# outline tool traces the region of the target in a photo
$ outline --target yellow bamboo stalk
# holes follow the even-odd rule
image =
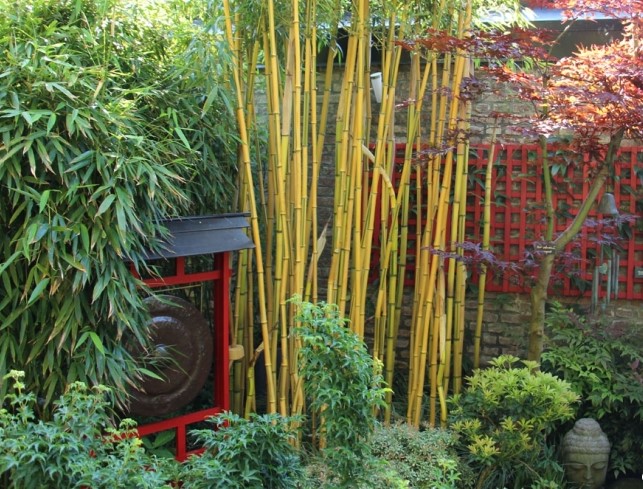
[[[448,342],[455,321],[460,321],[459,315],[453,311],[456,286],[456,266],[450,266],[446,280],[446,298],[441,294],[439,286],[442,279],[443,261],[438,255],[428,256],[428,250],[423,250],[419,256],[419,269],[425,276],[414,298],[413,353],[409,406],[406,419],[415,424],[419,424],[424,389],[425,369],[426,362],[430,359],[429,378],[430,388],[429,421],[433,426],[436,418],[436,405],[439,387],[447,385],[444,376],[449,373],[447,366],[451,349]],[[437,173],[439,168],[435,163],[440,161],[439,157],[432,160],[430,165],[434,173],[427,200],[427,224],[423,236],[423,249],[428,248],[427,243],[437,250],[446,250],[446,232],[445,227],[450,190],[453,184],[457,195],[462,190],[463,160],[456,160],[455,173],[453,167],[453,155],[450,150],[445,156],[441,174]],[[444,140],[447,146],[454,146],[456,142],[453,135],[457,126],[457,117],[460,112],[458,94],[460,82],[464,73],[464,56],[456,56],[451,70],[451,58],[447,53],[445,57],[441,87],[450,88],[453,94],[450,98],[443,96],[433,98],[434,107],[438,107],[431,119],[429,140],[437,147]],[[470,16],[470,4],[466,14],[458,19],[457,35],[462,36]],[[432,205],[437,205],[432,241],[427,240]],[[459,209],[451,214],[457,224],[452,230],[451,239],[459,233],[460,227],[456,222],[460,214]],[[445,404],[440,394],[441,420],[444,416]],[[440,181],[439,196],[435,199],[436,185]],[[430,356],[428,350],[429,342],[431,346]],[[428,273],[425,267],[430,263]],[[460,202],[464,198],[459,194]],[[452,183],[452,175],[456,182]]]
[[[378,202],[379,180],[383,179],[383,189],[380,201],[381,221],[380,241],[384,246],[380,254],[379,275],[379,285],[375,311],[375,334],[374,357],[381,359],[387,326],[389,319],[385,319],[388,309],[383,306],[389,303],[390,292],[396,293],[397,284],[393,283],[393,289],[388,289],[389,284],[388,272],[391,260],[396,259],[398,240],[398,217],[399,209],[394,190],[389,177],[393,170],[392,162],[395,148],[387,148],[393,126],[390,122],[393,118],[395,103],[395,90],[402,50],[393,48],[394,27],[390,27],[388,39],[388,44],[384,51],[382,74],[384,82],[376,141],[376,152],[374,157],[373,176],[366,206],[365,229],[361,245],[361,253],[362,261],[360,267],[358,288],[363,291],[367,290],[372,247],[375,208]],[[363,326],[365,322],[365,311],[362,304],[360,315],[356,320]],[[396,26],[395,16],[389,19],[389,26]],[[391,230],[388,230],[390,216]]]
[[[356,32],[357,46],[355,102],[352,114],[351,129],[351,156],[352,180],[353,186],[349,195],[349,209],[352,205],[353,213],[352,239],[354,244],[351,262],[351,319],[350,328],[362,339],[364,332],[363,309],[365,302],[365,287],[363,286],[365,242],[362,238],[365,232],[372,234],[374,212],[370,212],[368,223],[363,222],[362,184],[364,180],[363,155],[362,149],[365,144],[365,139],[368,135],[364,134],[365,86],[367,68],[367,54],[370,50],[370,37],[366,27],[368,16],[368,0],[358,0],[357,5],[357,28]],[[373,175],[372,187],[376,193],[380,174],[376,171]],[[369,206],[372,210],[375,205]]]
[[[295,289],[302,288],[302,292],[296,292],[299,296],[303,296],[305,301],[310,299],[310,283],[315,283],[313,294],[316,298],[317,263],[324,244],[319,245],[316,235],[317,229],[317,190],[321,159],[317,157],[317,105],[316,82],[316,50],[317,40],[315,19],[316,15],[316,2],[308,2],[306,12],[306,30],[304,46],[304,70],[302,111],[303,115],[302,127],[301,156],[302,173],[299,184],[304,188],[308,185],[307,168],[308,168],[309,140],[311,144],[310,151],[312,158],[310,162],[312,167],[310,193],[309,197],[304,195],[302,218],[306,221],[301,223],[303,228],[297,239],[300,248],[296,254],[296,261],[301,268],[302,278],[302,284]],[[293,335],[289,344],[291,396],[291,415],[303,413],[305,399],[303,389],[303,381],[298,373],[297,360],[300,344],[300,340]],[[308,254],[309,247],[313,247],[306,283],[303,282],[303,274],[306,267],[303,261]],[[301,85],[297,82],[295,86]]]
[[[444,382],[445,392],[448,392],[450,380],[453,376],[453,386],[454,392],[459,393],[462,386],[462,380],[465,320],[465,313],[466,301],[465,297],[467,272],[463,260],[457,263],[454,304],[454,318],[452,354],[453,354],[453,374],[449,370],[451,363],[447,357],[447,367]],[[458,215],[457,242],[462,242],[466,240],[465,230],[467,213],[466,204],[467,193],[469,144],[468,139],[458,142],[458,158],[463,159],[462,170],[462,176],[460,180],[460,192],[462,200]],[[467,101],[460,106],[461,111],[459,125],[461,134],[468,134],[470,127],[469,123],[471,107],[471,101]],[[469,77],[471,62],[466,56],[464,62],[464,71],[463,76]],[[458,251],[459,256],[464,256],[464,251],[461,247]],[[446,411],[442,417],[446,420]]]
[[[347,278],[348,256],[350,252],[350,228],[352,224],[352,214],[348,206],[349,201],[348,197],[350,185],[349,163],[350,135],[350,108],[353,95],[356,55],[356,37],[350,36],[348,42],[346,61],[340,94],[336,122],[335,179],[333,219],[333,237],[332,256],[327,289],[328,293],[327,302],[337,304],[340,316],[344,316],[347,291]]]
[[[246,340],[249,327],[252,332],[252,322],[248,321],[248,311],[253,305],[247,300],[251,295],[252,280],[248,280],[251,276],[251,250],[241,250],[238,255],[236,275],[237,279],[234,294],[234,305],[231,336],[237,344],[244,346],[244,351],[249,352]],[[232,368],[231,403],[231,410],[236,413],[243,414],[244,395],[246,388],[247,356],[234,363]],[[245,90],[246,122],[246,127],[251,128],[254,123],[254,90]],[[246,188],[248,184],[244,177],[246,173],[240,172],[239,180],[238,208],[246,210],[249,206]],[[258,52],[255,42],[255,49],[251,50],[247,64],[246,77],[250,86],[254,84],[253,80]],[[242,59],[242,50],[241,41],[239,38],[232,47],[235,59]],[[240,72],[243,68],[240,62],[236,67]],[[238,14],[235,19],[236,24],[238,21]],[[238,74],[241,80],[241,73]]]
[[[276,203],[274,198],[275,192],[275,174],[276,162],[279,156],[279,141],[275,130],[268,132],[268,146],[267,165],[265,179],[267,183],[267,189],[263,189],[263,177],[261,183],[263,192],[261,196],[263,213],[265,225],[265,236],[264,249],[266,256],[272,257],[275,252],[276,230]],[[266,305],[269,324],[274,324],[276,298],[278,294],[276,290],[275,269],[273,262],[280,263],[271,258],[266,265]],[[268,86],[273,78],[271,62],[264,65],[264,73],[266,81],[266,100],[268,115],[269,127],[275,127],[277,115],[274,113],[275,97],[270,95],[272,91]],[[270,52],[270,45],[267,32],[263,33],[263,52]],[[266,201],[265,193],[268,197]]]
[[[457,123],[458,133],[454,193],[451,216],[451,226],[450,241],[448,248],[459,256],[463,255],[462,248],[456,248],[457,243],[464,241],[465,237],[466,197],[468,167],[468,147],[463,138],[468,128],[465,121],[466,115],[466,104],[458,103],[459,119]],[[450,376],[451,354],[454,354],[453,362],[455,372],[461,372],[462,357],[455,351],[456,346],[453,340],[454,335],[459,340],[460,319],[463,314],[464,299],[461,295],[460,283],[466,275],[462,261],[450,258],[448,262],[447,302],[447,326],[446,330],[448,347],[446,349],[444,357],[444,378],[440,379],[444,386],[445,391],[448,391]],[[465,53],[460,52],[457,59],[463,64],[462,76],[466,76],[468,64]],[[460,81],[454,79],[454,84],[460,85]]]
[[[246,123],[243,107],[242,88],[239,73],[237,66],[238,60],[233,57],[233,71],[236,93],[236,115],[239,131],[243,170],[247,182],[253,181]],[[269,347],[270,337],[264,301],[265,297],[263,258],[261,247],[257,245],[255,249],[255,256],[258,280],[258,289],[260,309],[260,320],[264,344]],[[251,221],[251,227],[254,243],[260,243],[259,226],[256,210],[256,201],[252,184],[248,186],[248,198],[250,203]],[[272,376],[267,374],[267,410],[272,413],[276,412],[276,391]],[[232,21],[230,13],[229,0],[223,0],[226,24],[226,36],[230,45],[234,44]],[[266,367],[269,372],[270,362],[266,354]]]
[[[278,218],[282,231],[282,240],[277,242],[277,266],[281,265],[281,279],[278,299],[279,315],[278,321],[280,334],[281,357],[278,392],[280,413],[284,416],[290,415],[289,402],[290,377],[289,360],[291,353],[289,337],[290,317],[286,302],[293,292],[292,288],[296,285],[296,264],[291,261],[298,247],[296,242],[298,238],[297,234],[302,229],[290,226],[296,215],[298,219],[297,225],[301,226],[301,200],[302,190],[299,185],[299,178],[301,161],[300,116],[299,107],[301,86],[300,81],[299,37],[298,2],[294,1],[290,7],[294,8],[291,24],[286,56],[287,61],[282,100],[281,155],[277,165],[277,184],[279,191],[277,198]]]
[[[306,234],[305,223],[308,180],[307,161],[303,146],[303,133],[307,133],[308,128],[303,124],[307,119],[306,114],[302,119],[302,93],[303,89],[301,69],[302,63],[300,39],[299,14],[299,0],[291,1],[292,8],[292,22],[291,37],[294,50],[293,55],[294,60],[292,77],[293,81],[292,93],[293,105],[292,137],[293,143],[291,158],[291,182],[289,188],[289,193],[294,204],[293,218],[290,222],[293,227],[293,240],[292,247],[294,248],[292,270],[292,282],[290,286],[290,297],[295,295],[302,297],[304,290],[304,275],[306,267],[304,254]]]
[[[429,419],[430,426],[435,426],[436,412],[436,405],[438,394],[438,388],[443,384],[440,375],[443,375],[445,364],[444,359],[446,346],[447,324],[448,311],[446,309],[446,282],[444,266],[444,259],[438,258],[438,270],[436,292],[435,297],[431,347],[430,378]]]
[[[319,178],[320,162],[316,157],[317,153],[317,140],[316,136],[318,129],[317,123],[316,52],[317,40],[316,19],[316,2],[307,2],[306,21],[307,26],[304,49],[304,61],[303,104],[302,109],[304,120],[303,124],[304,128],[302,135],[302,167],[305,171],[311,166],[311,176],[310,193],[306,200],[304,220],[305,219],[301,254],[304,258],[308,256],[310,247],[312,247],[312,254],[307,278],[303,284],[303,291],[301,295],[306,302],[310,300],[310,286],[315,283],[314,294],[317,295],[317,265],[318,261],[317,244],[317,191]],[[302,175],[302,184],[308,186],[307,177]]]
[[[391,264],[392,273],[389,282],[389,286],[386,331],[385,379],[390,386],[393,380],[395,357],[395,346],[397,339],[403,299],[406,262],[406,252],[408,244],[408,222],[410,195],[411,160],[413,149],[413,143],[419,133],[419,123],[423,99],[427,84],[430,64],[425,65],[424,73],[420,74],[419,56],[414,56],[412,60],[411,79],[409,98],[416,101],[409,106],[407,125],[407,131],[408,139],[405,152],[404,164],[400,178],[400,189],[402,205],[396,208],[392,217],[394,227],[390,235],[390,244],[395,246],[390,252],[395,258],[395,262]],[[392,397],[392,392],[387,395],[387,405],[384,415],[386,423],[390,421]],[[399,239],[399,259],[397,254],[398,230],[398,218],[401,212],[402,217],[401,232]]]
[[[248,260],[249,250],[241,250],[238,255],[235,290],[234,291],[234,301],[235,307],[233,311],[231,337],[235,339],[235,343],[239,345],[244,345],[245,341],[247,310],[249,286],[248,281]],[[244,373],[247,367],[245,357],[241,361],[237,361],[233,366],[232,380],[231,410],[239,414],[242,412],[243,400],[243,396],[245,385],[245,377]]]
[[[484,200],[483,231],[482,248],[485,252],[489,249],[490,233],[491,208],[492,186],[492,173],[495,156],[496,142],[496,132],[497,128],[495,124],[494,125],[491,137],[491,142],[486,169],[485,178],[485,195]],[[476,326],[474,336],[474,368],[480,368],[480,356],[482,331],[484,312],[484,302],[487,273],[487,269],[486,265],[482,264],[479,278],[477,308],[476,321]]]

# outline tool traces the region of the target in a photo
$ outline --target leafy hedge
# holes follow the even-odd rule
[[[217,13],[197,9],[197,2],[170,2],[154,9],[119,0],[37,0],[33,2],[0,1],[0,167],[0,378],[11,369],[25,370],[27,387],[41,398],[45,410],[66,385],[76,381],[113,386],[121,399],[128,383],[142,373],[124,347],[123,337],[145,343],[147,318],[138,293],[139,283],[131,276],[126,260],[141,268],[144,247],[153,246],[161,218],[184,213],[228,211],[235,176],[234,131],[222,79],[225,74],[225,56],[213,29],[194,18],[213,18]]]

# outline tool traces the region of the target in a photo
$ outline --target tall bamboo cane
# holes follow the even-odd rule
[[[247,182],[253,182],[247,129],[242,96],[242,88],[236,61],[233,61],[234,65],[232,70],[236,89],[237,99],[236,117],[239,131],[243,170]],[[255,246],[256,267],[259,289],[260,318],[263,340],[267,347],[270,343],[270,337],[264,300],[265,296],[263,261],[263,256],[260,246]],[[251,217],[251,226],[254,243],[260,243],[260,238],[258,218],[256,211],[256,201],[252,184],[247,186]],[[268,412],[276,412],[276,395],[275,386],[272,378],[268,376],[267,383],[268,399],[267,406]],[[224,0],[224,8],[226,20],[226,35],[230,45],[234,45],[234,39],[232,33],[232,22],[228,0]],[[266,355],[266,368],[271,367],[270,361]]]
[[[490,232],[491,206],[492,186],[492,171],[495,158],[496,140],[496,126],[494,123],[491,139],[491,146],[489,152],[485,175],[485,190],[483,218],[483,231],[482,250],[489,250]],[[477,304],[476,325],[474,336],[474,360],[473,364],[474,368],[479,368],[483,319],[484,315],[484,302],[487,273],[487,266],[482,263],[479,279]]]
[[[441,419],[446,415],[444,401],[452,373],[457,379],[461,360],[465,272],[463,264],[444,264],[444,259],[430,250],[450,251],[453,242],[463,239],[466,195],[466,147],[453,138],[460,120],[467,116],[456,95],[467,65],[464,54],[445,55],[441,79],[438,68],[438,53],[429,53],[423,67],[418,56],[413,54],[411,66],[412,90],[408,95],[405,157],[397,191],[391,183],[394,153],[397,85],[401,48],[394,43],[397,26],[404,33],[411,16],[396,18],[397,8],[392,8],[382,66],[384,93],[377,120],[375,151],[368,150],[371,118],[368,85],[370,69],[370,6],[368,0],[354,1],[336,122],[335,181],[330,274],[327,285],[327,301],[338,304],[342,316],[349,310],[351,329],[364,337],[373,238],[377,208],[381,213],[380,281],[375,302],[374,356],[386,362],[385,377],[392,383],[397,339],[402,310],[412,194],[411,177],[416,175],[417,224],[416,285],[414,290],[407,418],[417,425],[421,417],[427,367],[430,387],[430,421],[434,424],[439,398]],[[242,172],[256,248],[254,258],[240,260],[243,267],[255,266],[256,280],[240,281],[236,298],[251,297],[256,283],[262,339],[267,376],[267,410],[284,414],[301,412],[304,402],[301,382],[296,373],[297,345],[291,337],[292,310],[286,301],[294,295],[317,298],[317,265],[323,242],[317,235],[317,184],[320,173],[333,70],[333,49],[329,53],[320,118],[316,98],[316,62],[315,1],[306,2],[305,28],[299,28],[299,1],[291,1],[288,42],[278,44],[275,0],[267,0],[261,31],[263,41],[247,52],[257,52],[261,44],[265,55],[266,100],[268,111],[268,156],[260,209],[256,206],[247,139],[253,105],[248,99],[244,108],[240,94],[254,92],[253,76],[248,74],[249,87],[242,87],[240,71],[235,69],[235,84],[238,93],[237,112],[240,127]],[[434,28],[444,23],[441,19],[459,20],[450,30],[461,36],[468,29],[471,13],[470,0],[464,15],[455,15],[454,5],[442,0],[433,12]],[[235,313],[235,337],[252,348],[251,306]],[[432,80],[428,129],[422,134],[422,111],[428,80]],[[433,150],[424,166],[415,166],[414,152],[427,145]],[[235,40],[226,0],[226,34],[231,45]],[[248,401],[254,404],[252,367],[248,370],[247,385]],[[259,218],[265,224],[265,241],[259,241]],[[455,157],[452,150],[440,155],[441,147],[458,147]],[[280,369],[276,369],[278,344],[281,352]],[[447,216],[453,222],[447,234]],[[389,396],[386,420],[391,416]],[[264,253],[269,264],[262,270]]]

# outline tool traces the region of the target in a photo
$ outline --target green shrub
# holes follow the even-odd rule
[[[145,450],[143,441],[135,436],[135,423],[128,418],[115,425],[111,410],[112,404],[109,388],[99,386],[91,389],[77,381],[56,401],[51,420],[37,420],[34,411],[36,396],[25,392],[21,372],[11,372],[3,380],[11,385],[0,409],[0,487],[8,489],[50,489],[90,487],[94,489],[156,489],[179,486],[186,489],[243,487],[252,488],[285,489],[299,487],[303,473],[298,453],[291,442],[294,435],[289,428],[291,421],[275,415],[255,416],[249,421],[230,414],[223,414],[213,419],[217,429],[195,431],[196,439],[207,449],[202,456],[194,456],[181,465],[172,458],[156,457]]]
[[[327,484],[333,487],[349,486],[353,487],[369,479],[373,461],[369,440],[375,427],[377,409],[383,407],[386,389],[382,387],[381,367],[368,353],[364,342],[344,325],[346,321],[340,317],[336,307],[328,304],[315,305],[304,302],[298,304],[296,320],[300,325],[294,330],[301,343],[298,358],[300,374],[304,380],[304,389],[313,418],[320,421],[315,435],[324,440],[321,452],[325,463],[329,469],[331,476]]]
[[[142,269],[143,249],[152,245],[160,232],[159,219],[180,213],[227,210],[234,177],[234,124],[221,83],[226,57],[214,29],[194,23],[192,15],[213,18],[203,2],[164,2],[165,7],[142,6],[122,0],[36,0],[32,2],[0,1],[0,160],[0,378],[12,369],[24,370],[29,390],[45,400],[37,409],[46,411],[52,400],[75,380],[112,386],[120,400],[128,383],[142,374],[124,346],[123,336],[145,343],[147,318],[139,293],[140,284],[131,274],[127,260]],[[198,3],[202,5],[200,12],[186,11]]]
[[[200,444],[206,448],[206,452],[199,457],[191,457],[182,473],[183,488],[190,489],[224,489],[232,487],[278,489],[297,488],[304,474],[298,451],[293,443],[296,435],[290,428],[293,420],[276,415],[253,415],[249,421],[234,414],[228,413],[215,417],[216,429],[194,431]]]
[[[399,477],[407,482],[409,488],[424,489],[449,489],[466,486],[471,475],[468,468],[461,463],[455,449],[456,438],[454,434],[449,431],[440,429],[428,429],[419,430],[408,424],[396,424],[389,426],[378,426],[371,440],[372,455],[385,462]]]
[[[362,478],[344,483],[343,486],[339,486],[336,475],[323,457],[319,456],[312,456],[307,459],[306,468],[306,476],[301,485],[301,489],[318,489],[322,487],[330,488],[341,487],[345,487],[353,489],[405,489],[410,488],[408,481],[398,474],[396,470],[386,461],[376,458],[365,460],[365,472],[368,472],[368,478]]]
[[[9,489],[49,489],[90,487],[94,489],[144,488],[155,489],[167,486],[167,470],[142,470],[143,467],[163,467],[167,462],[148,456],[142,448],[141,440],[134,437],[134,426],[131,420],[125,420],[115,426],[111,421],[109,390],[103,387],[90,388],[79,382],[71,384],[67,392],[56,401],[52,419],[48,421],[37,420],[34,411],[36,400],[34,394],[25,392],[21,372],[12,372],[3,378],[6,383],[13,383],[0,408],[0,486]]]
[[[558,304],[554,304],[547,317],[549,337],[542,358],[542,369],[566,380],[581,397],[578,417],[591,417],[598,421],[612,444],[609,469],[614,477],[624,473],[643,473],[643,391],[643,329],[630,328],[626,329],[617,325],[611,326],[603,321],[591,322]]]
[[[518,358],[506,355],[494,360],[489,368],[477,370],[468,379],[468,384],[463,394],[450,397],[450,427],[460,435],[459,445],[464,459],[477,473],[477,488],[495,489],[505,487],[519,489],[534,487],[547,487],[562,482],[563,471],[556,459],[555,452],[546,439],[559,425],[573,417],[578,398],[568,383],[548,373],[537,371],[535,362],[524,361],[524,368],[517,367]]]

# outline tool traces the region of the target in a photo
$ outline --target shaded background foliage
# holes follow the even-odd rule
[[[634,322],[627,324],[618,321],[610,322],[606,316],[597,320],[588,319],[555,302],[548,313],[548,333],[547,346],[543,354],[543,369],[569,382],[581,400],[576,418],[589,417],[596,419],[610,440],[611,446],[609,473],[615,479],[624,473],[637,477],[643,470],[643,384],[643,329]],[[572,428],[571,423],[562,432]]]
[[[141,269],[144,247],[152,247],[161,230],[158,220],[170,216],[229,210],[236,171],[234,164],[234,128],[223,83],[226,56],[213,28],[197,20],[205,11],[189,2],[167,2],[162,8],[149,5],[143,9],[119,0],[87,0],[15,2],[2,1],[0,7],[5,14],[0,21],[0,138],[0,378],[10,369],[25,370],[27,387],[38,395],[45,407],[67,384],[77,380],[114,386],[122,401],[127,384],[143,373],[125,349],[123,336],[145,344],[147,319],[139,291],[140,283],[130,274],[128,260]]]

